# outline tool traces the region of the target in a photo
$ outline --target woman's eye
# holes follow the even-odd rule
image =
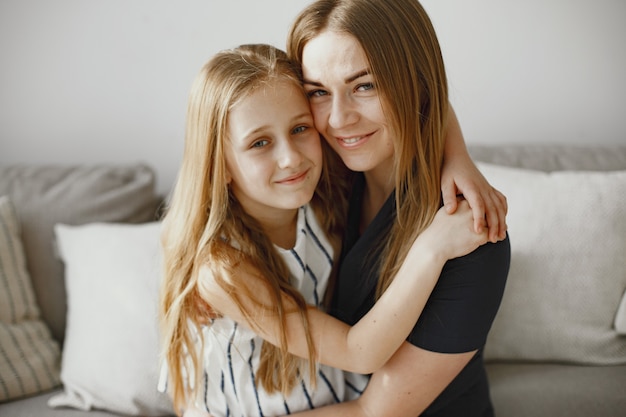
[[[320,97],[328,94],[327,93],[327,92],[323,90],[319,90],[312,90],[307,93],[308,97],[311,98],[316,97]]]
[[[267,140],[263,139],[255,141],[252,145],[252,148],[260,148],[265,146],[270,142]]]
[[[372,83],[362,83],[364,84],[359,84],[356,89],[358,91],[366,91],[374,89],[374,84]]]

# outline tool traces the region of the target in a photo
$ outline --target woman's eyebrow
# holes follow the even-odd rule
[[[348,84],[358,79],[359,78],[370,74],[370,73],[369,69],[364,69],[353,75],[348,77],[345,79],[345,83]]]
[[[304,78],[303,77],[302,83],[303,81],[303,84],[311,85],[317,87],[322,87],[322,85],[320,82],[308,80]]]
[[[344,80],[345,84],[349,84],[349,83],[353,82],[359,78],[370,74],[370,73],[369,69],[364,69],[354,74],[349,76]],[[323,87],[322,83],[304,78],[302,81],[304,85],[305,84],[317,87]]]

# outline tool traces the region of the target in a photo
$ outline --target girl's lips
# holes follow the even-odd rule
[[[309,171],[308,169],[298,174],[297,174],[281,180],[277,181],[277,183],[282,184],[291,184],[299,182],[305,179]]]

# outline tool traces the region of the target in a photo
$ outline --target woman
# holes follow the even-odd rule
[[[357,322],[385,290],[404,259],[412,242],[432,220],[441,205],[441,168],[445,157],[455,152],[454,165],[459,166],[460,141],[444,144],[445,133],[459,129],[448,101],[445,70],[437,38],[427,14],[416,0],[320,0],[313,3],[298,16],[290,32],[287,49],[290,57],[301,64],[304,85],[309,97],[316,127],[350,170],[357,172],[354,182],[338,278],[332,305],[332,313],[349,324]],[[506,201],[498,192],[482,185],[489,197],[485,199],[492,243],[482,246],[470,254],[447,262],[420,318],[407,340],[381,370],[373,374],[366,391],[359,400],[314,410],[311,415],[442,416],[493,416],[482,355],[482,349],[501,300],[509,268],[510,248],[502,214],[506,209]]]

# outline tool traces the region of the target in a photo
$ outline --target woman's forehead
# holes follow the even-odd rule
[[[348,82],[353,78],[364,71],[369,71],[369,62],[365,53],[361,45],[354,36],[344,33],[329,31],[325,31],[308,41],[303,50],[302,63],[302,70],[305,79],[309,79],[322,78],[330,75],[339,76]]]

